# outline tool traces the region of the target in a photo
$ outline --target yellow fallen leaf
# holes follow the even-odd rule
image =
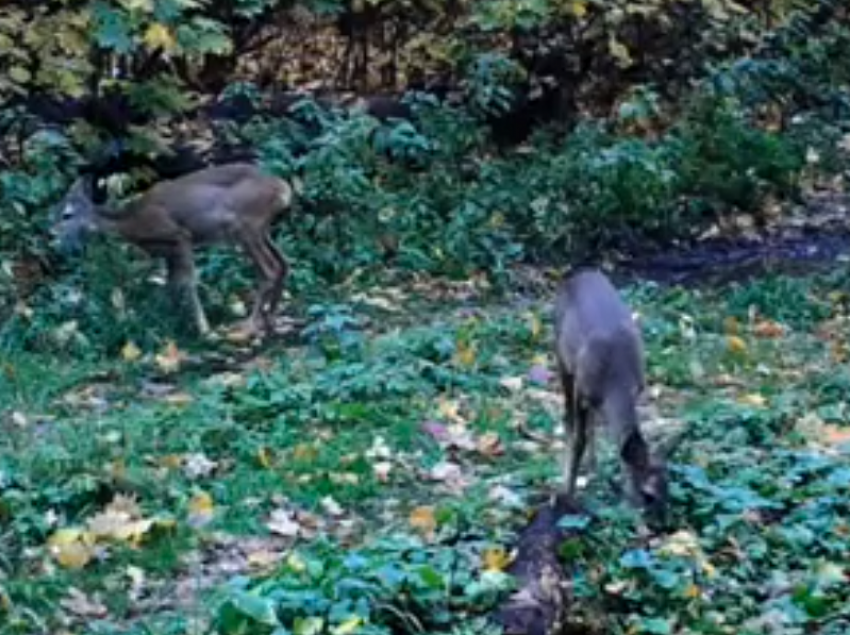
[[[441,397],[438,401],[438,412],[440,417],[451,422],[459,424],[465,424],[466,420],[459,414],[460,406],[459,402]]]
[[[188,506],[189,513],[188,513],[190,525],[201,526],[210,522],[214,514],[214,503],[212,498],[207,492],[201,491],[197,491],[190,500]]]
[[[747,345],[741,337],[734,335],[729,335],[727,338],[727,346],[730,351],[737,354],[744,354],[747,350]]]
[[[132,362],[137,360],[141,356],[142,352],[136,344],[132,341],[127,341],[121,350],[121,356],[124,361],[128,362]]]
[[[684,597],[690,599],[695,599],[700,597],[701,593],[700,588],[695,584],[691,584],[687,587],[686,587],[683,593]]]
[[[501,572],[510,564],[513,558],[503,547],[493,547],[485,550],[483,554],[483,567],[484,571]]]
[[[156,460],[157,464],[161,467],[167,469],[178,469],[182,466],[183,460],[183,456],[176,454],[169,454],[161,457]]]
[[[350,635],[355,632],[363,622],[362,618],[357,615],[346,620],[335,627],[332,630],[333,635]]]
[[[409,518],[409,522],[411,526],[425,534],[431,534],[436,530],[437,524],[433,506],[420,506],[411,511]]]
[[[93,538],[88,532],[75,528],[63,528],[53,533],[48,540],[48,550],[53,557],[62,567],[70,569],[80,569],[86,566],[94,555]]]
[[[727,335],[736,335],[739,331],[739,325],[737,319],[733,316],[727,316],[724,320],[724,330]]]
[[[542,324],[540,319],[537,314],[532,312],[528,312],[526,316],[530,326],[531,334],[533,340],[538,340],[542,332]]]
[[[474,343],[458,342],[456,346],[455,358],[459,364],[466,367],[470,367],[475,363],[477,355]]]
[[[273,466],[273,461],[272,452],[267,446],[263,446],[258,449],[257,454],[257,460],[261,467],[265,469],[271,469]]]
[[[750,393],[739,397],[738,401],[743,404],[759,407],[763,407],[766,403],[765,397],[759,394],[754,393]]]

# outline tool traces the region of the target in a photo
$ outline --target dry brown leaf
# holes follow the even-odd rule
[[[479,453],[485,456],[490,457],[498,456],[504,454],[504,447],[498,434],[498,433],[490,431],[479,437],[477,444],[477,449]]]
[[[276,509],[271,512],[269,519],[266,524],[267,528],[273,533],[285,537],[293,538],[298,536],[302,529],[300,524],[295,518],[292,511],[285,509]]]
[[[68,591],[68,595],[60,601],[61,606],[65,609],[79,617],[94,618],[102,618],[108,616],[108,609],[96,597],[92,598],[87,595],[75,587],[71,587]]]

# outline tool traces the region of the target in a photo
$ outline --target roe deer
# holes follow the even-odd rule
[[[628,308],[606,276],[596,269],[584,269],[567,276],[558,287],[555,305],[555,336],[556,358],[565,398],[564,420],[568,445],[564,469],[566,495],[574,495],[579,466],[589,438],[591,445],[592,461],[595,465],[593,415],[601,415],[617,447],[621,463],[626,473],[626,493],[630,502],[653,516],[661,516],[666,508],[667,490],[666,462],[651,453],[639,427],[637,400],[644,387],[644,357],[641,333]]]
[[[116,208],[92,202],[90,179],[81,178],[71,188],[60,205],[61,213],[53,231],[62,251],[80,251],[89,236],[103,232],[112,233],[137,246],[152,256],[165,258],[169,285],[173,292],[184,290],[193,315],[194,324],[200,334],[205,335],[211,330],[198,296],[193,248],[204,244],[225,243],[239,245],[253,262],[261,277],[248,326],[255,332],[262,328],[267,334],[272,328],[272,319],[278,307],[289,265],[272,242],[269,232],[272,221],[288,209],[292,201],[292,189],[284,180],[264,173],[256,166],[246,163],[232,163],[203,169],[173,180],[160,182],[138,197]]]

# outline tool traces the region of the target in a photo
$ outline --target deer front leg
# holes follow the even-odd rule
[[[176,301],[181,304],[184,299],[188,302],[196,329],[200,335],[207,335],[210,331],[210,327],[198,295],[196,273],[192,248],[188,245],[181,242],[166,258],[168,273],[168,284],[171,292]]]
[[[262,330],[269,334],[273,329],[272,320],[278,305],[288,267],[285,261],[274,246],[268,236],[259,236],[251,235],[243,238],[243,245],[247,255],[253,262],[261,278],[257,289],[253,307],[249,320],[252,330],[258,331]]]

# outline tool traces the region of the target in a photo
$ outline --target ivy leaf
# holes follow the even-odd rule
[[[104,48],[111,49],[119,53],[130,53],[134,48],[129,25],[124,14],[109,7],[102,2],[97,2],[94,7],[93,14],[95,25],[95,38],[98,44]]]

